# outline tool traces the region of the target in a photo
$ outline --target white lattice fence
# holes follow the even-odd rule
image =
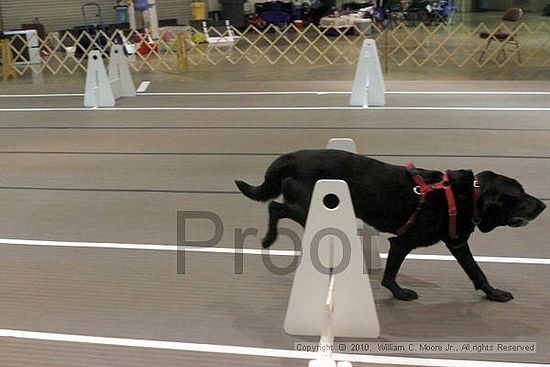
[[[474,66],[479,68],[511,65],[519,67],[531,66],[544,67],[550,65],[550,24],[544,22],[535,27],[522,23],[512,28],[504,23],[492,29],[483,24],[473,28],[464,24],[428,26],[423,24],[411,28],[402,23],[393,29],[382,29],[371,23],[365,30],[353,26],[342,28],[320,28],[312,24],[300,30],[294,24],[284,28],[270,25],[263,31],[251,26],[243,30],[211,28],[207,30],[208,39],[202,31],[186,27],[185,35],[178,37],[173,32],[162,34],[160,39],[153,41],[150,35],[136,32],[124,33],[120,30],[110,34],[101,31],[94,34],[83,32],[76,34],[68,32],[62,34],[52,33],[39,42],[40,54],[35,64],[31,63],[23,45],[28,41],[23,35],[11,37],[10,46],[18,75],[22,75],[28,72],[43,72],[53,74],[83,72],[86,67],[86,54],[92,49],[99,49],[106,59],[112,44],[123,44],[129,56],[129,64],[134,71],[161,71],[178,72],[186,68],[201,65],[212,66],[225,64],[232,65],[240,64],[267,65],[283,64],[292,65],[332,65],[337,64],[352,65],[356,63],[362,41],[368,37],[376,40],[381,58],[387,68],[407,66],[422,67],[461,67]],[[211,39],[222,39],[222,43],[207,42]],[[178,45],[177,38],[184,41]],[[485,38],[479,37],[484,32]]]
[[[484,23],[472,28],[462,24],[451,27],[441,24],[435,27],[431,27],[421,24],[414,28],[407,27],[402,24],[389,32],[388,56],[390,64],[398,66],[413,64],[418,67],[429,65],[438,67],[453,66],[461,68],[466,66],[487,67],[513,65],[522,67],[527,66],[547,66],[550,62],[550,25],[546,22],[533,27],[523,23],[514,28],[504,23],[495,28],[489,28]]]
[[[379,39],[382,30],[372,26],[367,29],[361,30],[354,25],[347,28],[319,28],[312,24],[303,29],[299,29],[292,24],[282,29],[274,25],[270,25],[263,30],[250,26],[243,31],[233,30],[235,36],[233,42],[227,42],[220,44],[197,44],[191,45],[188,55],[189,64],[196,65],[206,62],[215,65],[227,62],[231,64],[245,63],[254,64],[268,64],[272,65],[282,63],[293,65],[303,63],[308,65],[335,64],[339,63],[354,64],[357,60],[361,43],[365,37]],[[214,37],[221,38],[230,38],[226,30],[221,31],[215,28],[209,28],[208,33]]]
[[[125,33],[118,31],[110,34],[100,31],[92,35],[86,32],[82,32],[78,35],[68,32],[61,35],[55,32],[48,34],[45,39],[41,39],[39,43],[40,55],[39,62],[33,64],[22,45],[27,42],[25,36],[15,35],[10,41],[14,61],[17,65],[17,72],[21,75],[31,71],[36,72],[45,72],[53,74],[66,73],[72,74],[79,71],[85,71],[87,61],[86,56],[92,48],[99,50],[104,58],[108,58],[110,47],[114,44],[123,44],[129,57],[129,64],[134,71],[147,70],[153,71],[158,70],[177,71],[176,43],[174,37],[168,40],[160,39],[153,42],[151,35],[135,32]]]

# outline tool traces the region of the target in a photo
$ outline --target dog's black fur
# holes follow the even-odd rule
[[[289,218],[305,226],[306,219],[314,186],[319,179],[339,179],[347,182],[357,217],[380,232],[395,233],[407,221],[418,206],[419,198],[413,191],[415,184],[405,167],[393,165],[360,155],[338,150],[303,150],[284,155],[275,160],[266,171],[264,184],[254,187],[242,181],[236,181],[237,186],[244,195],[256,201],[267,201],[283,195],[284,203],[272,201],[269,205],[269,218],[268,231],[263,241],[264,248],[269,246],[277,239],[277,224],[280,218]],[[402,288],[396,283],[396,276],[405,257],[416,247],[429,246],[442,240],[473,282],[476,289],[482,289],[490,300],[504,302],[514,299],[512,294],[492,287],[471,254],[467,241],[476,226],[473,222],[473,189],[474,173],[469,170],[448,171],[458,210],[457,227],[458,238],[453,239],[449,237],[448,211],[444,193],[440,190],[429,194],[413,225],[402,235],[390,238],[391,245],[383,278],[382,285],[389,289],[396,299],[411,300],[419,297],[415,291]],[[478,204],[481,220],[477,226],[483,233],[488,232],[499,226],[521,227],[538,216],[546,205],[536,198],[527,194],[516,180],[488,171],[475,175],[482,189]],[[442,180],[443,172],[419,169],[417,170],[428,184]]]

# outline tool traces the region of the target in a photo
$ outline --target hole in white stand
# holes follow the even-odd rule
[[[330,193],[332,194],[328,194],[323,198],[323,202],[326,208],[329,209],[333,210],[337,208],[340,202],[340,201],[337,195]]]

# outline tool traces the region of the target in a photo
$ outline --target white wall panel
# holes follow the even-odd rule
[[[30,23],[34,17],[38,17],[45,26],[47,31],[54,31],[72,28],[76,26],[82,26],[83,22],[81,14],[81,5],[87,0],[1,0],[1,13],[3,20],[4,30],[20,28],[21,23]],[[185,23],[190,19],[191,12],[190,7],[190,0],[157,0],[157,6],[159,19],[172,19],[177,18],[180,24]],[[114,1],[110,0],[95,0],[101,5],[104,20],[107,24],[115,22],[115,17],[113,7]],[[95,18],[95,13],[91,7],[88,12],[90,18]]]

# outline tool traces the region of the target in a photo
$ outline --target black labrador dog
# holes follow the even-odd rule
[[[357,217],[381,232],[397,234],[416,212],[414,221],[404,232],[389,239],[391,245],[382,282],[392,293],[395,298],[402,300],[412,300],[418,297],[415,291],[400,287],[395,280],[403,260],[414,248],[433,245],[439,241],[443,241],[472,281],[476,289],[484,291],[490,300],[504,302],[514,299],[511,293],[493,288],[471,254],[468,244],[468,238],[477,225],[480,231],[486,233],[500,226],[521,227],[537,217],[547,207],[543,202],[525,192],[520,183],[513,179],[488,171],[481,172],[475,176],[471,170],[460,170],[446,171],[455,198],[457,211],[455,236],[449,233],[449,212],[444,189],[428,193],[421,205],[416,183],[406,167],[393,165],[360,155],[338,150],[301,150],[281,156],[273,162],[266,172],[264,184],[254,187],[242,181],[236,181],[236,185],[245,196],[256,201],[268,201],[282,194],[284,203],[273,201],[269,204],[269,218],[268,231],[263,241],[263,247],[268,247],[277,239],[277,225],[280,218],[289,218],[305,226],[306,219],[314,186],[319,179],[339,179],[347,182]],[[428,185],[442,180],[443,173],[438,171],[418,169],[418,173]],[[477,200],[473,199],[475,186],[479,186]]]

